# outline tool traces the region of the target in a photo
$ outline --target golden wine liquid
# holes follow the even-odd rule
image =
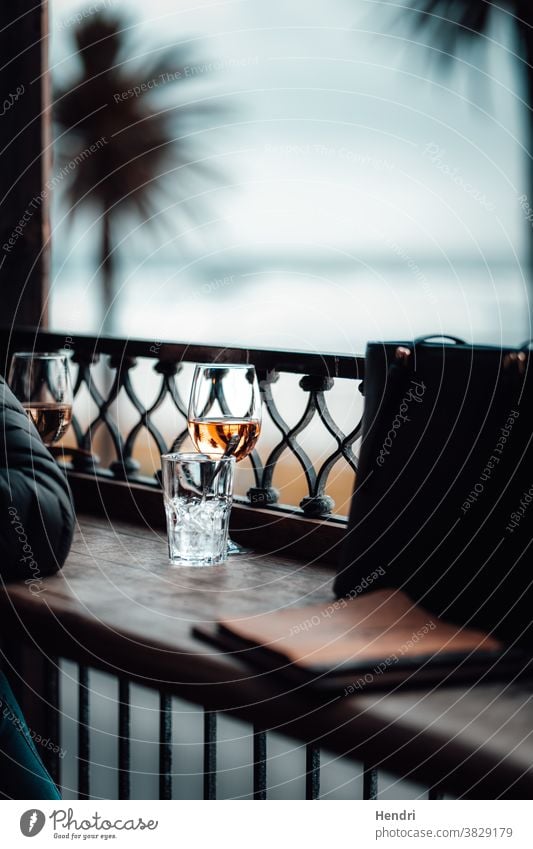
[[[33,422],[43,441],[46,445],[51,445],[60,440],[70,425],[72,418],[72,406],[65,404],[56,404],[48,402],[30,402],[22,405]]]
[[[237,462],[244,458],[253,450],[260,433],[260,422],[255,419],[240,419],[214,418],[212,419],[195,419],[188,422],[189,433],[198,451],[215,457],[223,454],[232,438],[238,434],[240,440],[232,453]]]

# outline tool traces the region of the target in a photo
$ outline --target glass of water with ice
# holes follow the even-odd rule
[[[192,453],[170,453],[162,456],[162,475],[170,560],[172,564],[188,566],[204,566],[220,564],[226,560],[230,510],[232,501],[235,457],[225,457],[215,460],[204,454]]]

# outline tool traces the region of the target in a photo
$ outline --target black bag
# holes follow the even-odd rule
[[[359,468],[346,539],[334,588],[339,597],[390,585],[405,590],[416,602],[448,620],[483,628],[511,643],[533,645],[533,408],[533,377],[528,349],[506,349],[422,340],[414,343],[370,343],[367,348],[364,388],[365,406]]]

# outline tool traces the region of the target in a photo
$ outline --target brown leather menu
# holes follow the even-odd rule
[[[383,589],[350,599],[341,599],[327,604],[281,610],[249,617],[237,617],[221,620],[214,631],[196,628],[196,635],[254,665],[299,681],[337,687],[351,687],[352,692],[368,687],[381,688],[408,681],[412,683],[469,680],[475,677],[506,677],[529,666],[521,653],[508,652],[503,644],[485,633],[443,621],[412,602],[406,594],[394,589]]]

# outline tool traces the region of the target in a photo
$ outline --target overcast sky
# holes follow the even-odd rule
[[[497,28],[485,54],[481,72],[471,68],[479,60],[470,53],[445,77],[430,61],[430,53],[414,44],[407,14],[388,4],[358,0],[231,0],[225,2],[118,0],[106,4],[111,12],[128,14],[140,52],[190,39],[199,63],[217,61],[224,67],[213,74],[201,74],[184,92],[186,97],[209,96],[230,100],[234,108],[224,127],[209,128],[199,141],[202,150],[222,165],[225,178],[211,194],[213,225],[204,226],[201,239],[236,247],[244,253],[259,251],[349,250],[371,255],[394,243],[421,254],[507,256],[522,249],[526,231],[517,197],[526,191],[521,137],[522,107],[517,97],[514,64],[508,49],[495,43],[508,37],[503,26]],[[53,0],[53,58],[56,74],[71,74],[74,60],[68,58],[75,13],[105,4],[72,4],[71,0]]]

